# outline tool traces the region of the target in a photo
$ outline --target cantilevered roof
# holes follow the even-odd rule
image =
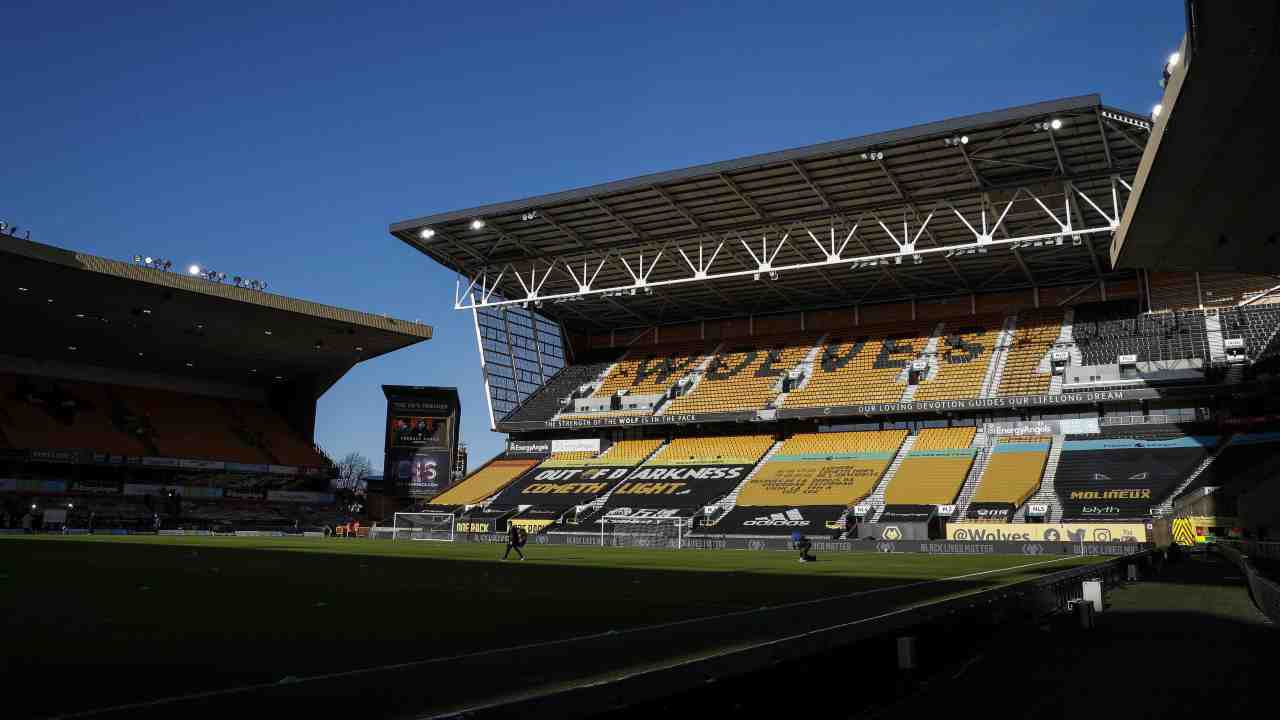
[[[462,276],[458,304],[532,301],[546,314],[577,330],[689,320],[735,314],[968,294],[1012,288],[1085,282],[1113,276],[1106,253],[1151,126],[1140,116],[1104,106],[1098,95],[1072,97],[495,204],[433,214],[392,224],[390,233]],[[996,244],[973,251],[978,234]],[[718,247],[714,268],[704,267]],[[1033,240],[1009,246],[1010,237]]]
[[[1110,251],[1118,266],[1168,270],[1215,270],[1280,273],[1280,221],[1274,213],[1280,205],[1280,149],[1275,112],[1280,84],[1280,4],[1253,0],[1191,2],[1190,26],[1161,102],[1162,110],[1138,172],[1134,195]]]
[[[304,375],[319,395],[357,363],[432,338],[431,326],[309,302],[75,252],[0,234],[0,297],[4,298],[4,313],[0,315],[0,333],[5,339],[3,354],[41,361],[55,361],[253,385],[291,382]]]

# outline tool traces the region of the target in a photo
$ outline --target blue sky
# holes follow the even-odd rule
[[[123,260],[141,251],[268,280],[282,294],[427,322],[436,328],[434,341],[360,365],[320,400],[316,439],[334,456],[357,449],[381,465],[383,383],[459,386],[464,404],[463,439],[472,446],[473,464],[499,450],[503,437],[489,432],[471,315],[452,311],[453,276],[386,234],[390,222],[437,212],[1060,97],[1098,92],[1106,103],[1145,114],[1158,99],[1160,68],[1183,34],[1182,2],[962,3],[951,2],[475,3],[67,3],[50,0],[25,7],[6,4],[3,102],[0,106],[0,217],[32,229],[33,239]]]

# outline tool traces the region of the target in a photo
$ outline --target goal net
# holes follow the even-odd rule
[[[614,518],[606,517],[601,520],[600,533],[601,546],[652,548],[682,548],[687,534],[688,518]]]
[[[454,540],[455,521],[456,517],[454,513],[436,512],[425,512],[421,513],[395,513],[393,518],[392,539],[397,540],[423,540],[450,541]]]

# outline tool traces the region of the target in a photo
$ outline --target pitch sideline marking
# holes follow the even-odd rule
[[[781,605],[749,609],[617,630],[606,631],[559,639],[452,655],[308,676],[285,683],[279,682],[262,683],[175,696],[53,716],[52,720],[89,717],[99,714],[154,707],[186,701],[203,699],[292,685],[345,678],[379,672],[390,671],[481,657],[494,654],[550,647],[570,643],[670,628],[700,622],[725,619],[739,616],[866,596],[894,590],[900,590],[1054,563],[1080,556],[1066,555],[1053,559],[947,577],[888,586],[838,595],[792,602]],[[918,604],[878,615],[763,642],[750,646],[755,648],[881,619],[919,608]],[[588,687],[638,676],[651,669],[581,686]],[[482,709],[489,706],[476,706],[463,711],[453,711],[441,717],[455,716],[459,713]]]

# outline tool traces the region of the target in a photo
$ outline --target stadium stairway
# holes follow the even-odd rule
[[[744,487],[751,481],[770,460],[785,444],[785,440],[776,440],[757,464],[731,492],[715,504],[715,509],[711,518],[706,519],[708,523],[713,523],[736,506],[736,501]]]
[[[1153,514],[1159,516],[1164,516],[1172,513],[1174,500],[1201,475],[1223,451],[1227,448],[1235,434],[1224,438],[1212,452],[1188,475],[1186,479],[1182,482],[1154,509]]]
[[[936,376],[939,370],[938,365],[937,349],[945,323],[940,321],[934,327],[932,332],[920,357],[926,360],[928,367],[926,374],[926,380],[931,380]],[[909,384],[909,378],[911,363],[907,364],[899,378],[898,381],[906,386],[904,392],[899,401],[904,402],[911,402],[920,388],[919,384]]]
[[[805,357],[796,367],[803,371],[803,377],[799,384],[794,389],[802,389],[809,383],[813,376],[813,370],[814,364],[830,336],[830,333],[823,333],[816,341]],[[790,392],[783,392],[778,395],[767,404],[767,408],[781,408]]]
[[[989,361],[987,371],[978,397],[983,398],[995,397],[1008,360],[1008,350],[1012,341],[1014,328],[1016,324],[1016,315],[1006,317],[993,351],[994,357]]]
[[[918,439],[918,435],[913,434],[906,437],[892,461],[869,496],[861,504],[869,505],[872,509],[872,513],[867,516],[867,522],[873,522],[878,520],[884,509],[884,495],[886,489]]]
[[[1208,346],[1209,359],[1211,363],[1221,363],[1226,361],[1225,345],[1222,330],[1221,319],[1216,309],[1206,310],[1204,319]]]
[[[1056,433],[1052,438],[1050,451],[1047,458],[1039,489],[1020,507],[1015,512],[1013,522],[1026,522],[1026,516],[1030,504],[1036,503],[1049,504],[1049,514],[1044,521],[1048,523],[1056,523],[1060,521],[1062,513],[1062,509],[1056,495],[1054,480],[1061,456],[1063,446],[1064,436]]]
[[[698,367],[690,371],[686,376],[693,376],[693,381],[681,396],[693,393],[704,378],[707,370],[713,362],[725,348],[725,343],[719,343],[703,358]],[[658,415],[664,415],[671,405],[673,398],[668,398],[660,401],[653,414]],[[684,378],[676,378],[676,383]],[[671,387],[667,389],[669,397]]]
[[[978,487],[990,459],[993,445],[984,433],[975,434],[973,446],[978,449],[969,473],[955,502],[956,507],[952,517],[952,521],[964,518],[968,506]]]

